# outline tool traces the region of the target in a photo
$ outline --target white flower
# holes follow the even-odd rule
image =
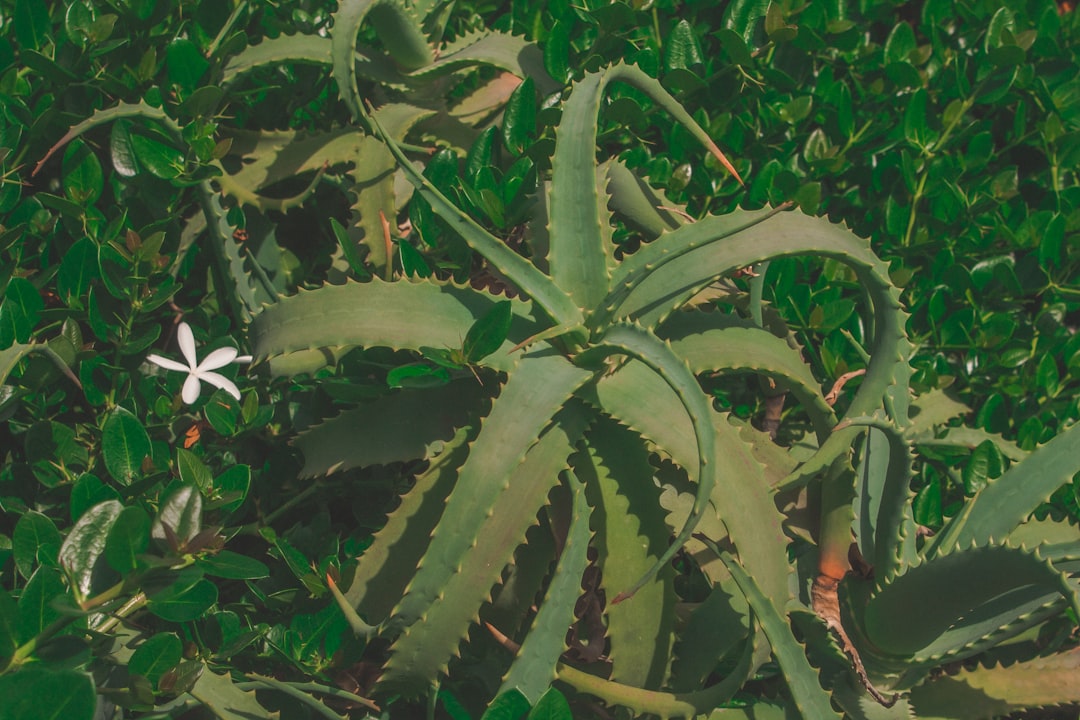
[[[187,323],[179,323],[177,335],[178,343],[187,365],[153,354],[147,356],[148,361],[166,369],[189,373],[182,390],[182,399],[187,404],[192,404],[198,399],[201,390],[200,381],[204,381],[227,392],[237,399],[241,397],[237,387],[232,381],[220,374],[212,371],[223,367],[231,363],[251,363],[252,356],[238,356],[238,352],[235,348],[225,347],[212,351],[200,364],[197,359],[193,334]]]

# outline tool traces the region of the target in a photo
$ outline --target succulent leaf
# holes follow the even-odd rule
[[[543,602],[531,628],[501,686],[498,695],[515,689],[532,704],[536,704],[556,678],[556,667],[565,647],[566,629],[573,623],[575,606],[582,592],[581,577],[588,563],[588,551],[591,534],[589,523],[591,511],[585,496],[585,485],[569,471],[567,477],[571,493],[571,521],[563,549]]]
[[[1002,541],[1057,489],[1070,480],[1077,470],[1076,449],[1080,440],[1080,424],[1076,424],[1033,452],[1024,462],[1015,464],[1003,475],[990,483],[977,493],[934,539],[925,556],[931,559],[956,547],[983,546],[993,541]]]
[[[639,438],[610,419],[599,419],[588,432],[584,450],[575,459],[576,472],[588,488],[597,536],[598,563],[603,568],[602,585],[611,597],[645,574],[667,548],[669,536],[658,500],[659,491],[653,483],[648,454]],[[606,609],[609,649],[608,656],[612,664],[611,679],[637,687],[658,688],[665,684],[672,646],[675,595],[672,583],[674,573],[669,565],[639,590],[632,601],[608,605]]]

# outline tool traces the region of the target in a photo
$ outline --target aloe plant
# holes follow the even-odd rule
[[[378,536],[343,597],[393,642],[382,684],[418,693],[438,678],[532,525],[564,469],[586,482],[609,599],[607,615],[613,681],[657,689],[667,684],[674,637],[671,561],[704,518],[719,512],[743,563],[771,597],[787,597],[788,569],[782,525],[764,484],[735,477],[763,477],[765,472],[739,430],[714,411],[694,374],[709,371],[755,372],[774,378],[806,402],[826,453],[839,454],[827,440],[834,418],[811,374],[789,343],[745,319],[696,307],[694,296],[723,276],[772,258],[814,252],[849,264],[863,281],[876,314],[873,360],[850,410],[857,416],[877,408],[906,357],[896,291],[865,241],[829,221],[774,209],[712,217],[676,226],[622,261],[615,258],[607,200],[608,175],[598,176],[594,148],[601,97],[610,83],[629,83],[651,96],[719,157],[718,148],[659,84],[634,66],[619,65],[588,75],[572,88],[558,127],[546,216],[535,223],[546,228],[548,252],[534,264],[479,227],[419,174],[385,131],[387,145],[430,206],[521,293],[510,301],[511,320],[504,343],[476,364],[506,376],[486,415],[481,402],[422,421],[425,442],[395,446],[372,409],[347,412],[298,438],[310,473],[419,456],[432,458],[432,466]],[[302,292],[268,307],[254,319],[250,334],[256,356],[283,373],[292,356],[348,346],[421,350],[426,347],[453,347],[504,298],[436,280],[388,283],[374,280]],[[696,487],[691,505],[676,524],[672,544],[648,460],[650,451],[672,458]],[[490,386],[467,375],[440,389],[398,393],[380,401],[379,412],[425,415],[434,397],[484,396]],[[656,218],[661,214],[640,191],[621,200]],[[545,602],[573,605],[577,591],[568,591]],[[433,453],[459,427],[465,438]],[[548,647],[542,660],[553,669],[559,654]],[[725,699],[715,692],[694,702],[717,704]],[[516,688],[534,702],[542,688]],[[356,310],[363,307],[384,308],[378,315]],[[530,654],[517,662],[538,663]],[[637,519],[627,528],[627,511]],[[346,445],[345,436],[364,438]]]

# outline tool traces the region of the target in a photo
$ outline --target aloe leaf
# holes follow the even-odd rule
[[[380,623],[390,614],[396,601],[404,592],[429,544],[432,532],[442,515],[446,499],[456,482],[458,470],[468,455],[468,442],[476,432],[471,428],[462,428],[416,479],[413,488],[402,497],[400,505],[390,515],[382,529],[376,532],[372,543],[360,558],[354,574],[344,595],[349,604],[371,621]]]
[[[980,546],[1004,539],[1056,490],[1071,479],[1080,467],[1075,450],[1080,444],[1080,424],[1076,424],[1031,453],[1027,459],[1014,465],[1003,475],[987,485],[965,504],[963,508],[934,539],[925,554],[930,559],[957,547]]]
[[[504,300],[467,287],[429,280],[387,283],[374,278],[371,282],[322,287],[318,292],[302,291],[266,308],[253,319],[249,333],[255,357],[264,359],[304,350],[338,346],[384,347],[418,350],[423,346],[457,347],[475,322]],[[529,303],[516,299],[511,301],[513,315],[508,339],[500,349],[482,359],[479,364],[501,370],[510,370],[518,361],[520,354],[510,352],[516,342],[535,334],[539,327],[531,317],[533,310]]]
[[[413,70],[433,61],[432,51],[418,24],[401,4],[387,0],[342,0],[334,17],[331,52],[332,58],[332,73],[338,85],[340,96],[356,120],[361,121],[366,117],[356,81],[356,63],[357,35],[361,25],[369,16],[395,61],[408,70]]]
[[[621,592],[611,601],[616,604],[630,597],[664,567],[686,542],[704,513],[715,482],[715,436],[709,419],[711,410],[709,402],[685,362],[671,351],[670,346],[640,326],[624,323],[610,327],[599,341],[578,356],[577,362],[587,364],[613,354],[622,354],[638,360],[660,376],[679,398],[691,420],[697,444],[697,486],[695,502],[691,514],[671,545],[649,571],[627,590]]]
[[[653,240],[664,233],[679,228],[685,219],[670,209],[679,207],[676,203],[668,199],[661,190],[654,188],[636,175],[622,162],[616,159],[607,162],[602,165],[607,178],[606,190],[609,196],[608,204],[615,213],[643,233],[648,240]]]
[[[1025,550],[999,545],[955,551],[937,557],[896,576],[877,589],[866,605],[863,615],[866,636],[882,654],[935,656],[947,654],[985,636],[998,623],[1009,623],[1045,604],[1047,595],[1064,597],[1075,609],[1077,605],[1076,591],[1065,576],[1039,555]]]
[[[493,67],[511,73],[519,78],[533,78],[542,93],[547,94],[559,88],[544,69],[542,53],[538,46],[521,37],[498,31],[485,30],[467,33],[442,49],[437,60],[410,73],[409,78],[424,79],[441,77],[459,70],[477,66]]]
[[[941,436],[937,438],[924,434],[915,437],[918,445],[935,446],[964,447],[970,449],[974,449],[987,440],[993,443],[1004,456],[1015,462],[1022,461],[1028,457],[1029,453],[1014,442],[1006,439],[999,434],[989,432],[981,428],[961,427],[947,428]]]
[[[507,577],[499,587],[495,597],[482,613],[482,618],[508,637],[514,637],[534,605],[557,555],[553,531],[545,513],[541,513],[541,522],[527,532],[526,542],[516,550],[513,562],[507,571]]]
[[[163,110],[141,103],[123,103],[111,108],[95,111],[91,117],[77,124],[69,129],[62,138],[55,143],[35,166],[32,175],[36,175],[52,155],[72,140],[78,137],[88,130],[121,118],[140,117],[166,123],[174,133],[179,135],[179,130]]]
[[[472,377],[440,387],[393,393],[344,412],[300,434],[293,443],[304,453],[305,463],[299,476],[309,478],[358,467],[429,458],[440,451],[442,447],[481,405],[483,395],[478,392]]]
[[[384,218],[392,220],[397,217],[398,210],[408,196],[401,197],[395,179],[396,160],[378,138],[367,136],[363,140],[354,159],[356,165],[352,173],[354,184],[348,191],[353,199],[348,228],[349,237],[355,248],[366,247],[368,260],[385,278],[392,264],[382,223]],[[432,110],[403,103],[392,103],[379,108],[374,114],[375,119],[393,139],[403,140],[410,129],[432,115]],[[338,282],[338,274],[345,270],[343,259],[337,253],[332,260],[331,281]]]
[[[959,668],[957,672],[938,676],[913,689],[911,693],[911,701],[919,717],[931,720],[959,717],[997,717],[1010,716],[1020,711],[1057,706],[1069,703],[1080,703],[1080,652],[1073,650],[1006,666]]]
[[[223,83],[229,83],[240,75],[257,67],[284,62],[331,65],[332,61],[332,43],[330,39],[308,34],[297,34],[265,39],[258,44],[249,46],[242,51],[230,57],[223,71]]]
[[[658,501],[659,491],[652,481],[652,467],[642,441],[630,431],[607,419],[601,419],[587,432],[585,448],[574,464],[579,478],[588,486],[596,531],[600,566],[603,570],[602,587],[612,594],[625,588],[646,573],[667,548],[669,537],[664,521],[664,512]],[[605,610],[612,680],[639,687],[658,688],[665,684],[673,641],[675,596],[672,567],[667,567],[637,592],[633,601],[610,605]]]
[[[966,415],[971,412],[971,408],[964,404],[951,398],[942,390],[935,389],[920,395],[912,402],[911,411],[911,424],[904,429],[905,433],[913,437],[934,432],[937,428],[946,424],[949,420]]]
[[[397,145],[387,134],[377,119],[372,117],[373,123],[411,182],[430,204],[434,212],[446,222],[471,247],[479,253],[510,281],[542,307],[557,325],[579,326],[583,320],[582,313],[569,296],[526,259],[520,256],[499,239],[494,237],[459,209],[414,168]]]
[[[590,508],[585,495],[585,486],[570,471],[567,476],[572,498],[570,525],[559,560],[536,618],[499,690],[499,694],[516,689],[531,704],[536,704],[556,678],[556,667],[560,657],[566,648],[566,630],[574,621],[575,605],[582,592],[581,579],[588,562]]]
[[[631,85],[647,95],[673,117],[719,161],[741,185],[744,181],[728,159],[715,143],[686,110],[658,81],[635,65],[618,64],[607,69],[605,73],[609,81],[620,81]]]
[[[259,44],[250,46],[230,58],[223,71],[223,84],[231,83],[244,74],[257,67],[288,62],[331,66],[333,62],[332,39],[313,35],[298,33],[296,34],[264,39]],[[357,74],[384,84],[400,84],[403,78],[399,70],[387,59],[374,56],[369,52],[358,50],[355,55]]]
[[[81,388],[81,384],[65,360],[46,343],[38,343],[22,344],[16,343],[0,351],[0,385],[4,384],[10,374],[15,368],[21,359],[31,354],[42,354],[51,360],[57,368],[66,375]]]
[[[716,446],[713,464],[717,469],[716,486],[712,493],[712,505],[718,519],[726,527],[742,561],[770,596],[778,598],[787,597],[789,568],[786,552],[787,540],[782,528],[783,517],[777,509],[765,477],[765,468],[752,452],[752,446],[742,439],[740,431],[725,418],[710,410],[708,416]],[[658,451],[667,454],[687,471],[692,479],[696,479],[698,447],[695,442],[695,431],[680,399],[662,378],[641,362],[629,361],[611,375],[604,376],[595,385],[585,386],[580,395],[588,402],[612,415],[655,444]],[[690,516],[692,503],[688,501],[684,517],[680,512],[679,519]]]
[[[259,704],[254,691],[246,691],[237,686],[227,672],[220,675],[203,666],[202,671],[194,685],[188,692],[200,702],[205,709],[221,720],[232,720],[238,717],[265,718],[275,720],[281,716],[277,711],[270,712]]]
[[[596,696],[610,705],[627,707],[637,715],[655,715],[663,719],[708,717],[712,718],[738,718],[758,720],[762,718],[787,717],[781,709],[778,716],[771,713],[763,715],[738,709],[729,709],[717,707],[729,702],[748,677],[752,667],[751,659],[755,654],[755,638],[748,638],[734,668],[725,678],[711,686],[694,692],[678,693],[648,690],[602,678],[561,663],[558,667],[558,679],[579,691]],[[756,711],[763,705],[754,705]]]
[[[532,352],[511,375],[484,422],[445,507],[444,520],[435,528],[429,547],[405,596],[394,610],[392,624],[405,629],[395,644],[383,679],[390,687],[399,684],[406,688],[424,686],[442,672],[513,553],[536,516],[583,429],[588,413],[573,405],[564,407],[575,390],[593,375],[575,367],[558,354],[547,350],[540,353]]]
[[[548,198],[549,263],[551,276],[556,285],[568,293],[575,303],[582,308],[595,308],[608,291],[609,276],[607,262],[613,250],[604,244],[602,226],[607,224],[596,182],[595,146],[598,129],[598,114],[603,91],[606,84],[604,72],[586,74],[582,80],[574,84],[570,98],[564,103],[562,116],[556,136],[556,145],[552,165],[552,181]]]
[[[748,604],[729,575],[721,579],[714,580],[712,590],[705,600],[696,607],[681,632],[674,650],[671,685],[672,689],[679,692],[688,692],[703,685],[727,653],[740,643],[747,644],[753,624]]]
[[[199,200],[207,220],[207,229],[212,239],[211,246],[217,249],[213,254],[217,261],[215,265],[225,303],[231,306],[234,316],[246,323],[251,320],[253,313],[264,304],[276,302],[278,294],[268,282],[258,282],[257,278],[265,280],[265,276],[253,270],[260,270],[252,257],[250,264],[246,262],[241,244],[233,239],[233,229],[228,220],[228,212],[223,206],[219,195],[213,191],[208,181],[199,185]]]
[[[310,172],[316,172],[325,167],[355,162],[361,157],[361,147],[366,136],[354,128],[341,128],[329,132],[310,134],[276,130],[253,131],[231,130],[227,136],[231,143],[228,156],[242,162],[237,172],[215,178],[226,194],[256,206],[264,205],[269,199],[256,194],[258,190],[286,179]]]
[[[804,718],[841,718],[832,707],[829,695],[821,686],[818,677],[792,633],[789,624],[771,599],[763,593],[758,585],[739,563],[715,548],[749,603],[771,645],[793,699]]]
[[[693,372],[753,372],[771,378],[789,389],[807,411],[819,436],[823,440],[837,422],[831,407],[825,400],[818,383],[798,352],[783,339],[755,325],[752,321],[716,312],[699,312],[674,313],[657,331],[657,335],[671,342],[673,350],[687,361]]]
[[[910,489],[911,470],[914,459],[906,439],[896,427],[885,421],[870,420],[856,481],[855,522],[856,540],[864,557],[873,564],[876,577],[883,579],[890,578],[917,560],[915,544],[916,528],[911,505],[913,494]],[[852,424],[863,425],[856,419]]]

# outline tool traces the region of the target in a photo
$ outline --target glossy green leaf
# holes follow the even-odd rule
[[[33,330],[39,321],[40,313],[44,308],[44,303],[36,287],[27,279],[20,277],[14,277],[9,280],[0,305],[0,349],[6,349],[16,343],[26,343],[30,341]]]
[[[998,477],[1002,473],[1004,460],[1001,452],[993,442],[986,440],[976,447],[962,471],[962,477],[966,494],[973,495],[987,485],[989,481]]]
[[[937,477],[933,477],[918,491],[913,501],[914,520],[919,524],[933,529],[940,527],[943,521],[942,508],[942,494],[940,482]]]
[[[229,579],[242,580],[269,577],[269,570],[265,564],[253,558],[227,550],[223,550],[199,560],[198,565],[207,575]]]
[[[75,525],[69,532],[59,552],[60,565],[67,574],[78,597],[85,600],[94,591],[103,590],[105,584],[116,578],[116,574],[109,569],[103,557],[109,532],[123,510],[121,503],[116,500],[109,500],[98,504],[85,511]]]
[[[481,720],[519,720],[530,708],[530,703],[516,690],[511,690],[497,695],[485,711]]]
[[[81,306],[81,299],[89,289],[91,283],[98,275],[97,248],[93,241],[85,237],[76,241],[61,260],[57,278],[57,291],[63,301],[70,306]]]
[[[398,242],[399,254],[403,273],[408,277],[415,277],[426,278],[432,276],[432,271],[430,267],[422,254],[408,242],[403,240]]]
[[[194,486],[204,493],[210,490],[213,478],[210,469],[192,451],[181,448],[177,448],[177,467],[181,482]]]
[[[62,167],[64,191],[67,198],[82,205],[93,204],[102,194],[104,178],[100,162],[90,147],[79,140],[74,140],[67,148],[64,155]]]
[[[915,35],[911,25],[904,21],[900,21],[893,28],[885,42],[884,51],[884,60],[886,64],[902,62],[906,62],[916,46]]]
[[[128,672],[137,675],[141,675],[155,685],[164,673],[176,666],[182,658],[182,644],[179,637],[174,633],[156,633],[137,646],[128,663]]]
[[[54,603],[62,596],[66,594],[66,586],[59,570],[49,566],[42,566],[37,569],[27,582],[18,600],[18,619],[19,637],[21,642],[28,642],[61,616],[61,612]],[[4,665],[0,659],[0,666]]]
[[[107,417],[102,432],[102,442],[101,446],[105,464],[113,478],[123,485],[129,485],[142,475],[141,467],[144,459],[151,451],[149,436],[140,421],[130,411],[118,406]]]
[[[105,549],[105,558],[110,567],[120,573],[125,575],[137,569],[140,564],[138,556],[146,551],[150,540],[151,519],[144,509],[137,506],[130,506],[123,509],[108,532]]]
[[[164,529],[166,525],[180,543],[185,543],[197,535],[202,530],[202,495],[194,485],[186,485],[178,488],[163,502],[152,525],[152,538],[161,541],[167,541],[170,533]]]
[[[23,48],[30,49],[38,49],[50,35],[50,5],[32,0],[15,0],[13,17],[9,18],[13,22],[14,37]]]
[[[93,720],[97,703],[94,681],[89,674],[73,670],[57,670],[37,663],[10,674],[0,677],[0,696],[6,700],[0,707],[0,720]]]
[[[218,588],[211,582],[205,579],[201,579],[192,585],[175,588],[168,588],[150,597],[147,608],[156,616],[172,622],[187,622],[201,618],[218,599]]]
[[[24,578],[29,578],[37,564],[55,564],[59,550],[63,542],[63,538],[51,519],[39,512],[29,512],[22,515],[16,524],[12,537],[12,549],[16,567]]]
[[[513,154],[519,155],[530,145],[536,134],[536,127],[537,107],[535,81],[529,76],[515,89],[507,102],[503,117],[502,130],[503,145]]]
[[[535,704],[528,716],[527,720],[574,720],[569,703],[563,694],[553,687],[548,690]]]
[[[683,18],[672,29],[664,44],[664,53],[665,71],[669,72],[676,69],[692,69],[703,64],[704,60],[700,46],[689,21]]]
[[[184,88],[189,90],[194,88],[199,80],[209,67],[209,63],[194,42],[185,38],[177,38],[170,43],[166,50],[166,63],[169,81],[180,85]]]
[[[724,28],[732,30],[740,36],[749,47],[756,47],[755,35],[760,23],[766,16],[770,0],[734,0],[725,8],[721,22]]]
[[[169,180],[177,178],[184,170],[184,157],[182,152],[174,146],[171,140],[159,131],[140,126],[132,126],[129,135],[131,147],[139,167],[145,169],[158,178]]]
[[[113,168],[119,176],[130,178],[138,174],[139,168],[135,149],[132,142],[132,136],[129,130],[131,125],[130,121],[122,119],[112,124],[110,134],[110,155]]]
[[[570,77],[570,58],[571,46],[570,41],[571,23],[566,20],[558,20],[549,32],[544,45],[544,67],[549,75],[559,83],[566,83]]]
[[[251,480],[251,468],[247,465],[233,465],[220,474],[213,482],[213,486],[220,499],[220,504],[216,506],[221,513],[233,512],[243,504],[250,488]]]
[[[470,328],[463,341],[462,352],[465,360],[469,363],[478,362],[498,350],[506,340],[510,328],[512,316],[512,307],[510,301],[502,301],[495,304],[487,314],[476,321]]]

